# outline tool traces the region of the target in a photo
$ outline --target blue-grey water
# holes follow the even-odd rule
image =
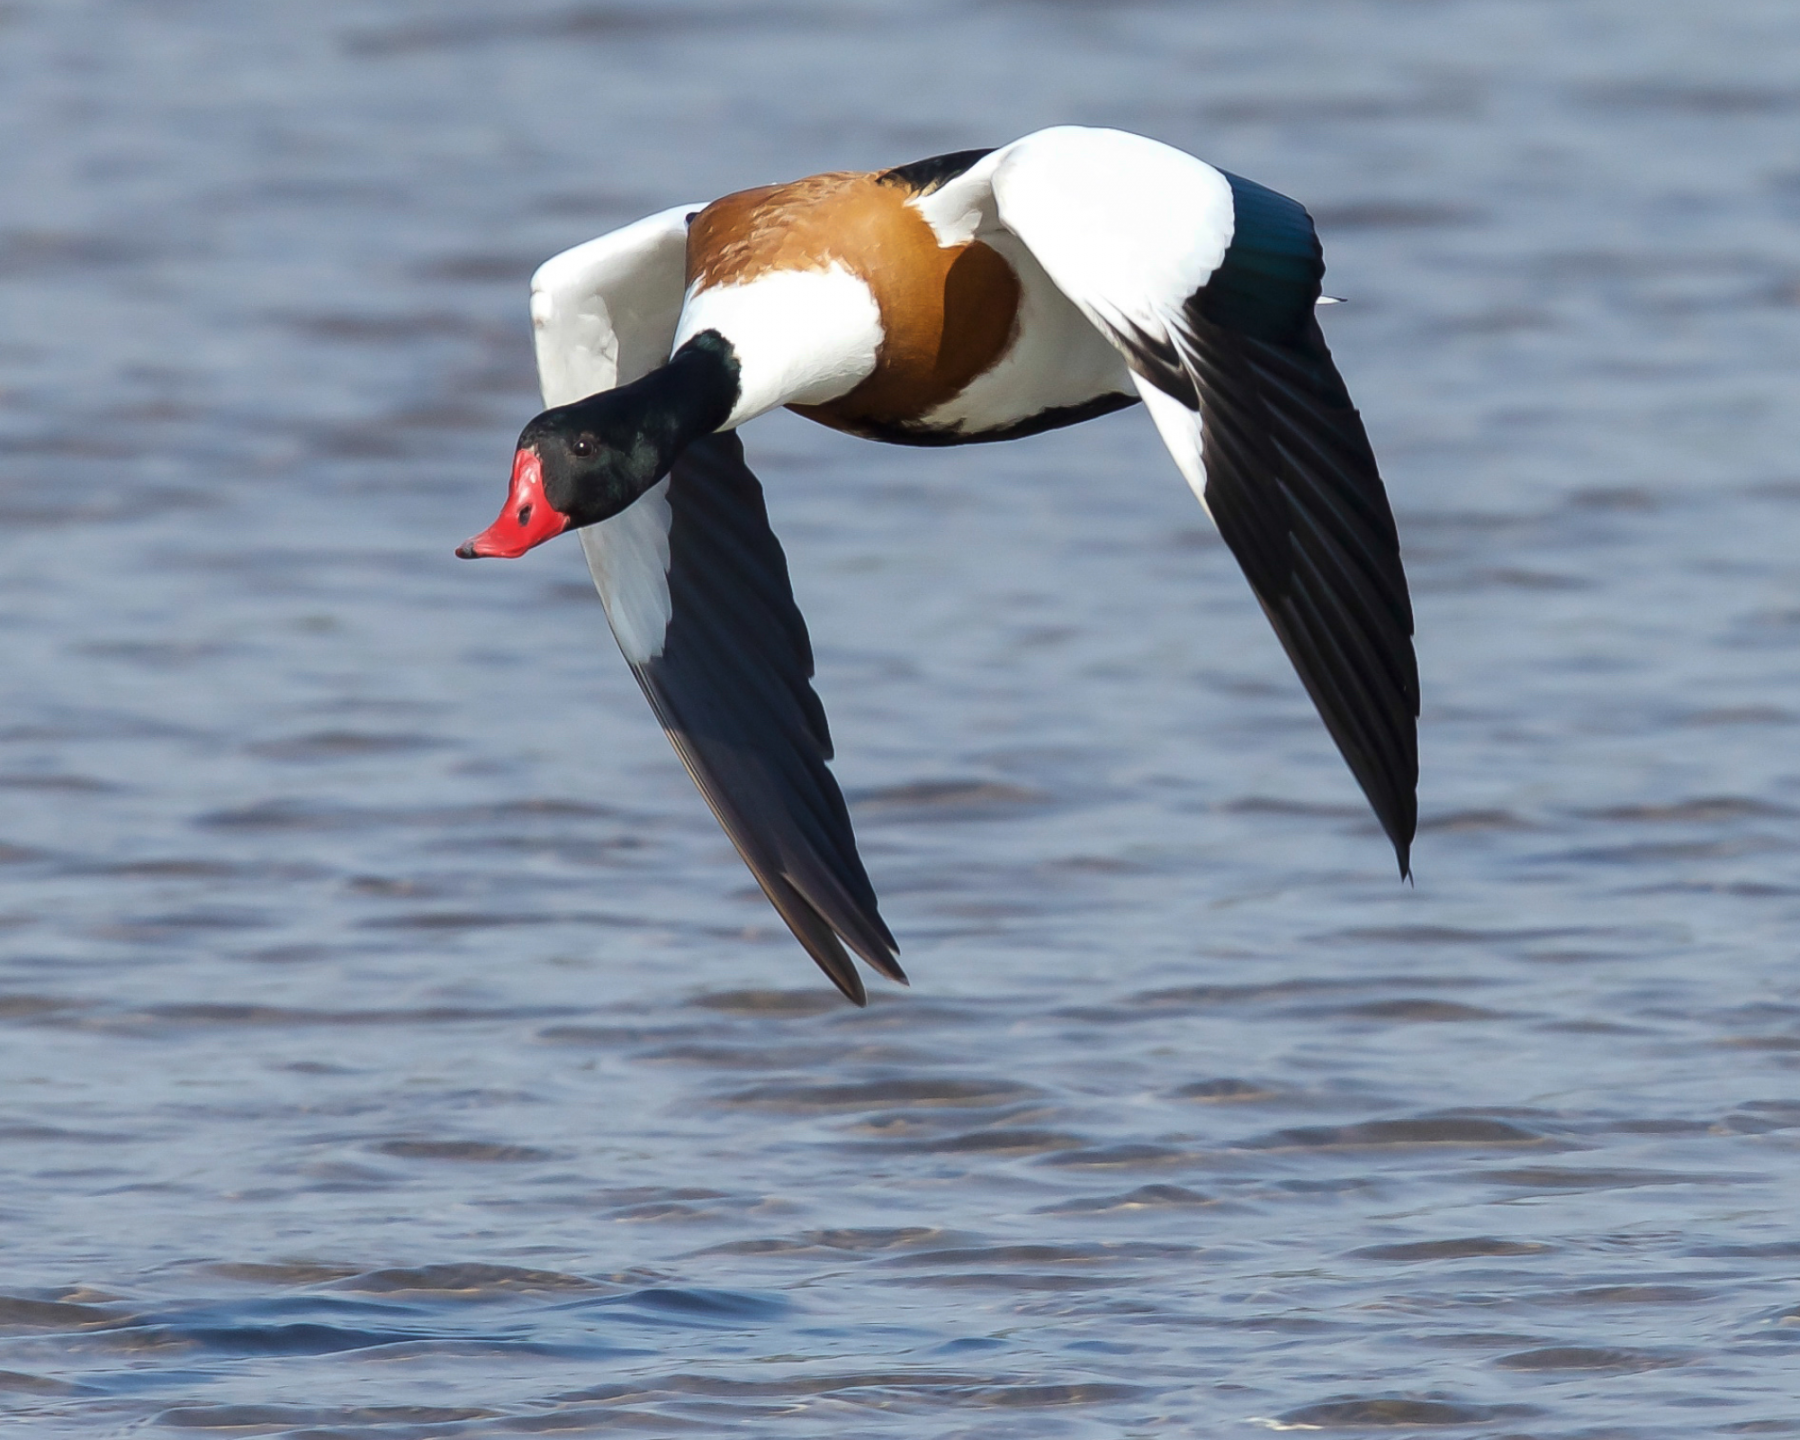
[[[24,1435],[1226,1437],[1276,1430],[1526,1437],[1800,1436],[1800,9],[1789,0],[1145,0],[1104,6],[1012,0],[402,0],[264,5],[175,0],[6,0],[0,18],[0,1409]],[[1418,885],[1409,889],[1231,562],[1138,411],[1029,441],[950,453],[879,448],[778,415],[746,431],[811,624],[857,828],[915,987],[845,1006],[778,923],[677,766],[615,650],[572,539],[512,564],[462,565],[451,548],[492,518],[534,389],[524,283],[545,255],[650,210],[817,170],[892,164],[1073,119],[1146,131],[1306,200],[1328,244],[1329,334],[1386,467],[1414,585],[1425,691]]]

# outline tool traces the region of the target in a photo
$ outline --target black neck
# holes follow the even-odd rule
[[[728,418],[739,397],[739,363],[731,346],[718,332],[708,330],[688,340],[667,364],[628,385],[593,398],[611,407],[628,400],[646,451],[633,456],[633,467],[646,490],[667,474],[682,451],[697,438],[714,431]]]

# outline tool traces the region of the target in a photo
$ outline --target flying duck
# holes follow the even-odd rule
[[[737,428],[778,405],[852,435],[907,445],[955,445],[1025,437],[1143,402],[1181,473],[1220,529],[1407,873],[1416,820],[1418,682],[1410,601],[1393,517],[1371,448],[1315,319],[1324,265],[1312,222],[1300,203],[1150,139],[1109,129],[1056,127],[991,150],[967,150],[871,173],[833,172],[668,209],[555,256],[532,279],[531,312],[545,409],[522,430],[502,514],[456,552],[463,557],[516,557],[566,530],[576,530],[618,644],[685,767],[784,922],[846,998],[866,1002],[846,945],[883,976],[906,984],[833,775],[827,717],[814,690],[811,644]]]

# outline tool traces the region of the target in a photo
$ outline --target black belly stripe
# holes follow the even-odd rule
[[[889,443],[919,447],[942,447],[1017,439],[1080,423],[1139,403],[1139,396],[1113,392],[1074,405],[1053,407],[999,427],[976,431],[928,426],[918,422],[884,422],[861,420],[854,423],[832,421],[831,428],[839,428],[863,438]]]

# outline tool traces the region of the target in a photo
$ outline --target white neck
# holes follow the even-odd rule
[[[740,365],[738,402],[719,430],[729,430],[766,411],[789,403],[819,404],[847,393],[871,374],[884,336],[876,303],[866,282],[839,265],[817,271],[772,271],[749,281],[693,291],[686,298],[672,349],[705,330],[716,330],[732,345]]]

